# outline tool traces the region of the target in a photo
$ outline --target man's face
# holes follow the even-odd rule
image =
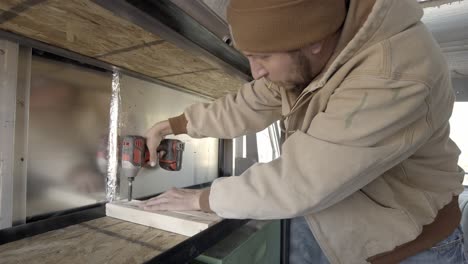
[[[264,77],[276,84],[282,86],[287,89],[303,89],[312,81],[322,67],[318,58],[312,54],[307,54],[304,50],[300,50],[287,52],[265,53],[244,53],[247,57],[250,64],[252,75],[256,80]]]
[[[264,53],[257,53],[243,52],[248,59],[250,64],[252,75],[256,80],[264,77],[270,81],[287,89],[297,89],[302,90],[319,74],[325,65],[329,57],[326,57],[322,52],[322,43],[312,44],[299,50],[286,52]]]

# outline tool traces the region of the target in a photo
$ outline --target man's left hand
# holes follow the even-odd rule
[[[173,188],[156,197],[150,199],[144,202],[140,205],[144,210],[151,211],[169,211],[173,210],[175,211],[196,210],[200,210],[200,196],[203,190],[199,189],[183,189]]]

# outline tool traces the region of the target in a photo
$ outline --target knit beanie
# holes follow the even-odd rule
[[[233,41],[236,48],[243,51],[264,53],[269,52],[277,52],[295,50],[321,40],[337,31],[342,25],[346,15],[346,9],[345,0],[231,0],[227,10],[227,17],[230,27]]]

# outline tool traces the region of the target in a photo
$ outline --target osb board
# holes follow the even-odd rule
[[[119,62],[120,65],[126,68],[132,68],[136,71],[143,73],[152,77],[157,77],[176,74],[180,74],[209,69],[213,69],[213,66],[201,60],[178,48],[172,44],[167,42],[164,42],[159,44],[140,48],[141,49],[131,50],[112,55],[102,56],[101,60],[108,62]]]
[[[10,31],[57,46],[81,53],[81,54],[93,57],[105,54],[109,52],[142,44],[157,40],[161,40],[159,37],[147,32],[125,20],[115,17],[112,13],[89,1],[73,0],[61,1],[63,0],[50,0],[31,6],[28,1],[22,0],[0,0],[0,11],[9,11],[16,14],[17,16],[1,24],[1,28]],[[13,8],[18,5],[23,3],[25,7],[23,12],[18,12]]]
[[[196,72],[189,74],[180,75],[164,77],[160,78],[161,80],[175,84],[186,88],[190,87],[194,87],[193,91],[194,90],[200,93],[204,94],[208,94],[215,98],[219,98],[229,92],[235,92],[241,87],[243,83],[233,77],[226,74],[220,70],[211,70],[209,71],[204,71]]]
[[[110,12],[88,0],[47,0],[33,5],[31,0],[0,0],[0,23],[6,14],[10,18],[0,24],[1,29],[28,37],[107,62],[111,64],[137,72],[175,84],[183,88],[215,98],[219,97],[229,92],[236,91],[242,85],[242,81],[229,75],[198,57],[193,55],[125,20],[115,16]],[[192,74],[196,72],[205,72],[202,74]]]
[[[87,263],[91,264],[106,263],[124,264],[131,263],[142,263],[165,251],[186,239],[187,237],[152,228],[107,217],[97,219],[86,222],[6,244],[0,246],[0,260],[1,264],[26,263]]]
[[[131,50],[117,54],[100,57],[101,60],[127,68],[132,69],[145,75],[168,82],[201,94],[215,98],[219,98],[227,93],[235,92],[242,86],[243,82],[236,78],[227,74],[221,70],[214,67],[167,42],[146,47],[135,50]]]

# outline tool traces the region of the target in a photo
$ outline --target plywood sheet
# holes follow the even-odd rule
[[[103,57],[101,59],[112,64],[116,64],[126,68],[131,68],[136,71],[148,76],[170,83],[194,92],[215,98],[218,98],[228,93],[235,92],[243,85],[243,81],[233,76],[231,76],[219,69],[214,67],[194,56],[181,50],[170,43],[165,42],[161,44]]]
[[[119,201],[106,204],[106,215],[112,217],[130,222],[152,227],[187,236],[192,236],[204,230],[218,222],[221,221],[221,218],[211,213],[206,213],[198,211],[168,211],[152,212],[146,211],[138,207],[141,201],[134,200],[130,202],[125,202]]]
[[[162,39],[155,35],[149,33],[125,20],[114,16],[111,12],[104,9],[90,1],[74,0],[50,0],[34,5],[29,3],[33,1],[3,0],[0,3],[0,11],[8,11],[16,14],[16,16],[1,24],[1,28],[10,31],[14,32],[60,47],[70,50],[77,51],[82,54],[93,57],[105,54],[109,52],[142,44]],[[14,8],[21,4],[25,7],[22,8]]]
[[[226,74],[222,71],[217,69],[215,70],[211,70],[195,72],[182,75],[178,75],[163,77],[160,78],[161,80],[175,84],[185,88],[190,89],[199,93],[211,96],[214,98],[219,98],[228,93],[232,93],[237,91],[242,86],[244,82],[232,76]]]
[[[0,246],[0,260],[2,264],[31,263],[51,264],[56,263],[79,264],[83,263],[92,264],[111,263],[120,264],[143,263],[187,239],[187,237],[173,233],[127,222],[108,217],[101,218],[24,239],[6,244]]]
[[[213,69],[213,66],[190,54],[184,51],[172,44],[167,42],[163,42],[159,44],[143,47],[135,50],[131,50],[124,52],[103,56],[99,59],[111,63],[116,63],[125,68],[131,68],[136,71],[152,77],[157,77],[176,74],[180,74],[209,69]]]
[[[244,82],[231,76],[215,66],[209,64],[204,59],[184,50],[137,26],[117,16],[89,0],[1,0],[0,5],[0,29],[8,31],[107,62],[114,65],[174,84],[182,88],[214,98],[220,97],[230,92],[237,91]]]

